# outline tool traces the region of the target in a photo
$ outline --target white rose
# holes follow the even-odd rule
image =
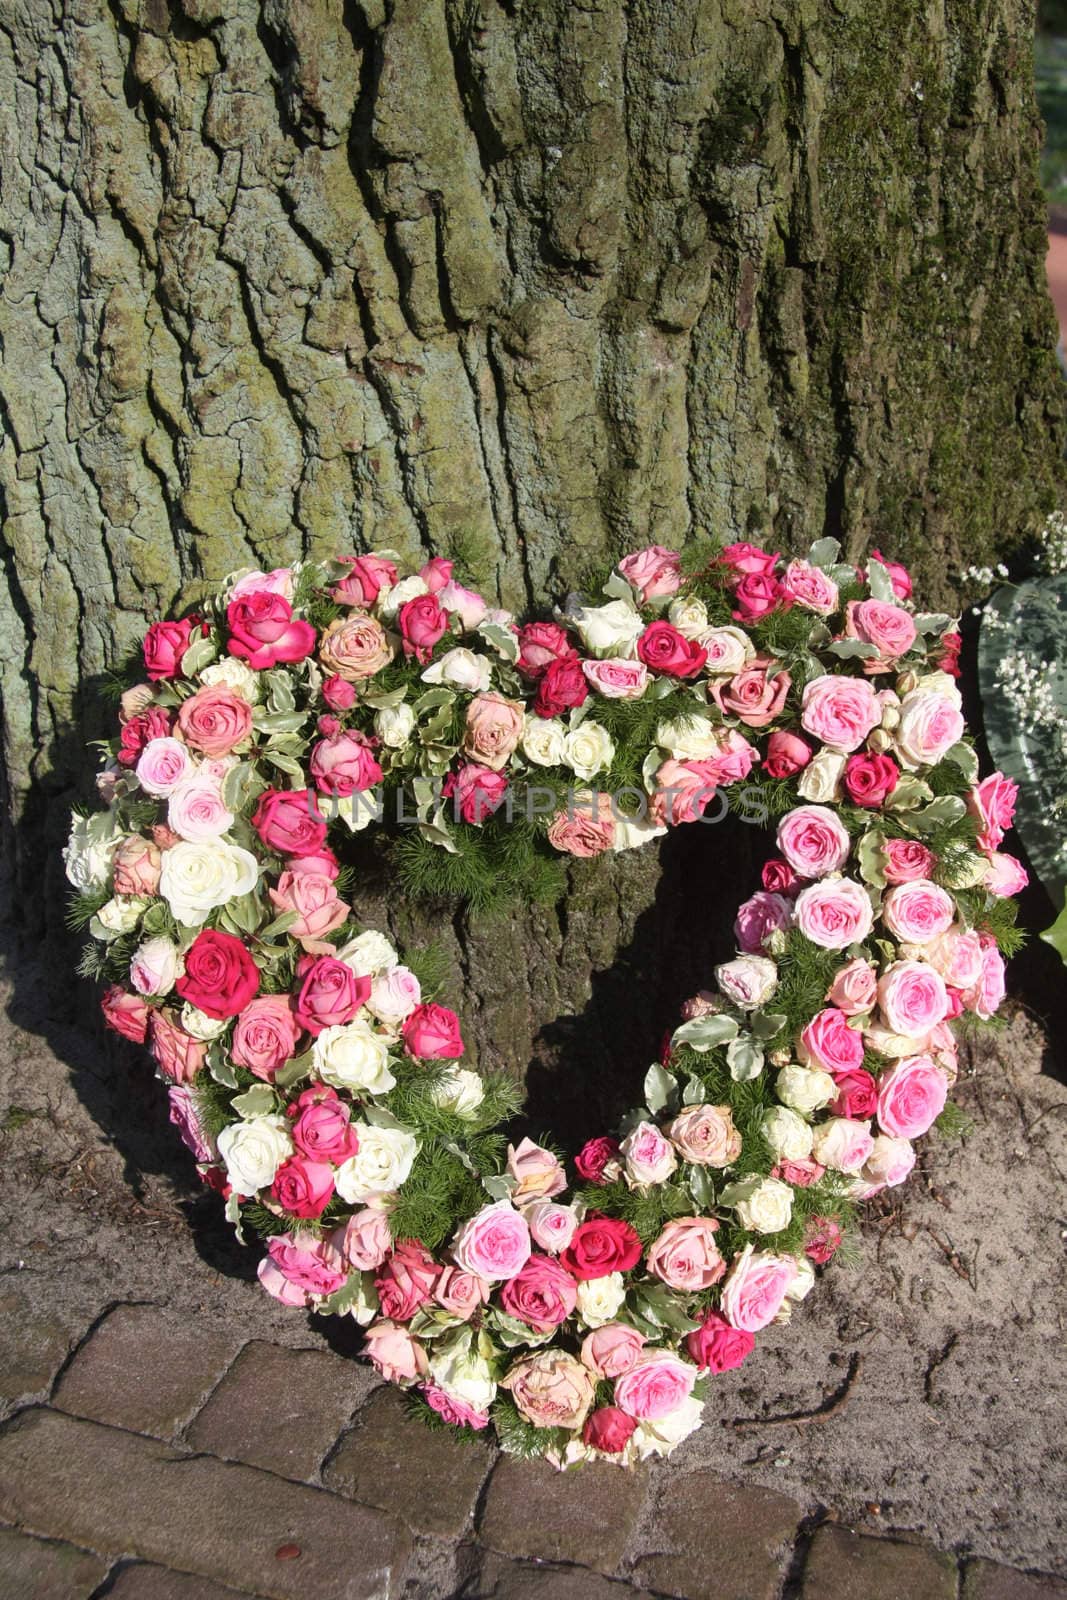
[[[715,728],[707,716],[697,711],[659,724],[655,736],[656,743],[677,761],[710,759],[719,753],[721,730]]]
[[[647,815],[643,817],[629,817],[619,810],[615,816],[616,824],[612,848],[614,852],[640,847],[649,841],[666,833],[666,824],[660,825]]]
[[[260,697],[261,676],[235,657],[227,657],[207,667],[198,675],[200,683],[205,686],[225,686],[251,704],[256,704]]]
[[[359,1279],[355,1299],[349,1304],[347,1312],[361,1327],[368,1327],[380,1313],[380,1302],[372,1272],[367,1271],[352,1275]]]
[[[462,1118],[469,1118],[484,1099],[484,1086],[480,1075],[472,1069],[452,1067],[442,1075],[430,1090],[430,1097],[435,1105]]]
[[[390,588],[383,587],[379,592],[377,599],[377,613],[382,619],[388,621],[394,620],[400,608],[410,600],[429,593],[428,585],[419,575],[413,575],[401,580]]]
[[[777,966],[770,958],[756,955],[743,955],[730,962],[715,966],[715,977],[721,992],[734,1004],[744,1010],[754,1010],[762,1006],[773,993],[777,985]]]
[[[108,942],[133,931],[150,902],[146,899],[138,896],[115,896],[105,903],[91,919],[88,929],[94,938]]]
[[[102,890],[109,880],[113,855],[124,835],[109,812],[97,812],[90,817],[74,816],[68,843],[62,852],[68,880],[78,891],[89,892]]]
[[[320,807],[329,820],[342,820],[351,832],[361,831],[374,821],[382,821],[384,809],[380,792],[367,790],[355,792],[348,796],[320,796]]]
[[[562,765],[565,758],[565,747],[566,731],[559,721],[552,719],[544,719],[534,716],[527,716],[521,741],[521,748],[526,758],[535,765],[549,767]]]
[[[375,930],[366,930],[337,949],[336,958],[348,965],[357,976],[372,976],[398,964],[399,958],[395,948],[386,936]]]
[[[794,1111],[783,1106],[774,1106],[767,1111],[762,1120],[762,1131],[776,1159],[794,1161],[805,1160],[810,1154],[813,1138],[812,1128]]]
[[[418,1139],[405,1129],[384,1127],[358,1122],[352,1124],[359,1139],[359,1151],[336,1169],[335,1180],[336,1190],[343,1200],[352,1203],[367,1201],[394,1193],[408,1177],[420,1147]]]
[[[630,1443],[639,1459],[643,1460],[653,1455],[669,1456],[678,1445],[701,1426],[704,1402],[692,1395],[685,1398],[678,1407],[666,1415],[654,1421],[642,1421],[631,1436]]]
[[[350,1023],[324,1028],[313,1042],[313,1059],[316,1073],[325,1082],[335,1087],[375,1094],[383,1094],[395,1086],[396,1081],[389,1069],[388,1042],[361,1019]]]
[[[469,692],[484,692],[491,687],[491,665],[488,658],[463,647],[457,647],[448,651],[421,674],[422,680],[431,684],[444,684]]]
[[[873,1150],[873,1140],[870,1134],[870,1123],[842,1117],[832,1117],[814,1130],[813,1156],[820,1164],[842,1173],[851,1174],[859,1172]]]
[[[279,1167],[293,1152],[287,1119],[279,1114],[270,1114],[227,1125],[217,1136],[218,1151],[226,1167],[228,1180],[238,1194],[250,1196],[271,1185]]]
[[[615,745],[606,729],[598,723],[587,720],[566,734],[564,760],[579,779],[588,780],[610,765],[615,753]]]
[[[688,598],[676,598],[671,601],[668,610],[668,618],[671,624],[685,637],[690,640],[698,638],[708,627],[706,606],[698,597]]]
[[[949,674],[939,670],[918,676],[913,692],[922,693],[927,692],[934,693],[951,702],[957,710],[962,709],[962,694],[955,679]]]
[[[458,1340],[455,1345],[442,1351],[436,1342],[430,1348],[439,1352],[430,1356],[429,1371],[436,1385],[451,1397],[484,1414],[488,1411],[496,1397],[497,1386],[487,1362],[470,1346]]]
[[[580,1282],[577,1289],[577,1310],[583,1322],[590,1328],[599,1327],[611,1321],[624,1303],[626,1290],[623,1275],[617,1271],[604,1276]]]
[[[799,1255],[796,1259],[796,1275],[786,1292],[786,1299],[796,1302],[804,1300],[814,1285],[815,1281],[815,1272],[814,1265],[808,1257]]]
[[[804,1115],[812,1114],[836,1098],[838,1091],[833,1077],[822,1069],[812,1068],[792,1064],[784,1067],[778,1074],[776,1082],[776,1092],[779,1099],[786,1106]]]
[[[824,747],[803,770],[797,784],[798,794],[808,801],[824,803],[839,799],[841,781],[848,757]]]
[[[181,1024],[184,1030],[194,1038],[204,1042],[209,1042],[221,1036],[230,1025],[232,1018],[214,1019],[187,1001],[183,1005],[181,1015]]]
[[[147,940],[138,947],[131,961],[130,970],[131,988],[145,996],[162,996],[169,993],[183,968],[177,946],[163,935]]]
[[[707,672],[714,677],[735,675],[755,656],[755,648],[747,634],[741,629],[729,625],[710,629],[698,636],[698,642],[708,652]]]
[[[769,1234],[777,1233],[788,1226],[792,1215],[793,1193],[791,1186],[776,1179],[753,1177],[728,1186],[722,1192],[721,1203],[735,1208],[741,1226],[753,1232]]]
[[[201,842],[184,841],[163,852],[159,890],[177,921],[187,927],[198,927],[204,922],[209,912],[253,890],[259,879],[259,864],[250,852],[223,840],[210,840]]]
[[[619,599],[598,607],[581,607],[567,620],[576,628],[589,653],[600,658],[618,657],[629,658],[635,657],[637,640],[646,626],[630,601]]]
[[[416,975],[403,965],[395,965],[375,975],[372,985],[371,993],[366,1002],[367,1009],[384,1025],[394,1029],[408,1017],[421,1002],[421,987]]]
[[[394,749],[402,749],[409,741],[416,724],[415,714],[411,706],[402,702],[399,706],[382,708],[376,712],[374,720],[375,732],[385,746]]]

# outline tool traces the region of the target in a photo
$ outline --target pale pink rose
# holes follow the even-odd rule
[[[829,877],[815,882],[802,889],[793,907],[796,925],[804,936],[820,947],[828,949],[842,949],[866,939],[873,925],[873,913],[870,899],[862,885],[848,878]]]
[[[1012,825],[1019,785],[997,770],[988,776],[971,791],[967,803],[970,814],[978,820],[981,826],[977,839],[979,849],[990,854],[998,849],[1005,833]]]
[[[433,1383],[426,1383],[421,1386],[421,1392],[427,1403],[446,1422],[454,1426],[466,1426],[478,1431],[488,1427],[490,1418],[488,1412],[479,1412],[464,1400],[447,1392]]]
[[[618,564],[618,570],[631,586],[637,591],[640,604],[646,604],[652,599],[675,594],[681,586],[682,579],[679,553],[658,545],[654,545],[625,557]]]
[[[152,684],[140,683],[124,690],[120,698],[120,723],[124,724],[147,710],[154,703],[154,690]]]
[[[235,1065],[242,1066],[264,1081],[272,1081],[276,1073],[296,1052],[296,1043],[301,1030],[295,1021],[291,996],[281,995],[259,996],[248,1003],[238,1016],[230,1048],[231,1059]]]
[[[433,1297],[443,1309],[465,1320],[469,1320],[489,1299],[493,1286],[485,1279],[454,1266],[444,1266],[441,1271],[433,1290]]]
[[[278,916],[292,912],[296,919],[288,928],[287,935],[299,941],[321,941],[345,923],[350,908],[338,897],[334,881],[323,874],[286,870],[279,877],[277,886],[269,889],[269,896]]]
[[[886,864],[885,875],[888,884],[895,885],[930,877],[936,863],[936,857],[928,848],[916,840],[891,838],[885,841]]]
[[[379,1319],[366,1330],[364,1351],[381,1376],[387,1381],[402,1384],[410,1384],[428,1373],[428,1360],[424,1348],[405,1328],[388,1319]]]
[[[356,682],[372,677],[392,661],[396,652],[396,646],[376,619],[359,612],[354,612],[344,618],[339,618],[329,624],[320,641],[319,658],[327,676],[337,676],[349,682]]]
[[[808,681],[803,690],[801,724],[806,731],[839,753],[850,753],[858,748],[881,721],[881,709],[870,683],[865,679],[830,673]]]
[[[881,916],[886,925],[897,938],[909,944],[925,944],[943,935],[952,925],[956,910],[954,899],[941,887],[922,878],[891,888],[884,897]]]
[[[150,1048],[162,1075],[174,1083],[185,1084],[191,1082],[204,1067],[207,1047],[203,1042],[195,1039],[176,1023],[172,1015],[163,1009],[152,1009],[148,1018],[148,1033]]]
[[[982,947],[980,937],[972,931],[953,928],[934,941],[924,953],[924,957],[937,970],[948,985],[959,990],[971,989],[978,983],[982,970]]]
[[[958,1078],[958,1044],[950,1024],[946,1021],[935,1027],[923,1042],[923,1049],[932,1056],[945,1075],[950,1087]]]
[[[367,1008],[384,1024],[391,1027],[397,1026],[407,1019],[421,1002],[421,986],[416,975],[403,965],[394,965],[376,974],[372,981],[370,996],[366,1002]]]
[[[138,759],[135,770],[138,781],[146,792],[159,797],[168,797],[188,775],[192,764],[187,746],[175,738],[169,736],[150,740],[145,746]]]
[[[521,1415],[535,1427],[577,1429],[584,1421],[593,1403],[595,1391],[589,1373],[576,1358],[556,1349],[549,1348],[519,1360],[501,1381],[499,1386],[509,1390]]]
[[[988,1020],[999,1008],[1005,994],[1004,963],[993,941],[986,942],[983,937],[982,970],[978,984],[963,995],[965,1005],[983,1020]]]
[[[915,1151],[907,1139],[887,1136],[883,1134],[874,1139],[871,1154],[861,1170],[860,1178],[867,1187],[865,1198],[885,1187],[894,1187],[904,1182],[914,1167],[916,1159]]]
[[[862,640],[878,649],[878,656],[864,660],[862,666],[865,673],[872,674],[889,671],[898,658],[909,650],[916,640],[917,632],[914,620],[902,607],[872,599],[850,602],[846,611],[845,637]]]
[[[474,631],[486,617],[487,607],[484,598],[476,592],[466,588],[451,579],[437,591],[438,604],[444,609],[459,616],[462,627],[465,632]]]
[[[600,660],[586,660],[581,663],[583,675],[592,686],[602,697],[610,699],[638,699],[645,693],[649,680],[648,668],[643,662],[618,658],[607,658]]]
[[[202,842],[218,838],[232,827],[235,817],[223,802],[220,782],[215,776],[200,772],[182,782],[170,793],[167,817],[168,826],[183,839],[192,842]]]
[[[292,1308],[306,1308],[311,1302],[311,1298],[307,1292],[285,1276],[269,1256],[264,1256],[258,1264],[257,1275],[261,1286],[265,1291],[282,1304]]]
[[[787,566],[781,580],[784,588],[796,604],[821,616],[829,616],[836,610],[839,602],[838,586],[827,574],[807,561],[793,560]]]
[[[802,878],[815,879],[840,870],[848,859],[850,848],[849,834],[833,810],[821,805],[805,805],[791,810],[782,817],[777,830],[777,846],[788,863]]]
[[[548,1200],[537,1200],[523,1206],[523,1213],[527,1221],[533,1241],[538,1247],[553,1254],[558,1254],[570,1244],[577,1226],[577,1215],[571,1206],[558,1204]]]
[[[177,1128],[182,1140],[198,1162],[206,1163],[217,1159],[218,1153],[213,1140],[206,1136],[198,1115],[196,1095],[187,1085],[176,1085],[168,1088],[169,1119]]]
[[[849,1026],[845,1013],[832,1006],[817,1013],[803,1029],[798,1044],[798,1057],[804,1065],[817,1067],[835,1076],[853,1071],[861,1066],[864,1052],[863,1035]]]
[[[812,1154],[819,1163],[834,1171],[849,1174],[856,1174],[869,1158],[873,1145],[869,1122],[842,1117],[832,1117],[815,1127]]]
[[[948,1003],[944,980],[934,967],[925,962],[906,960],[891,964],[882,975],[878,985],[879,1004],[887,1026],[892,1032],[906,1037],[921,1038],[931,1031],[945,1016]]]
[[[716,783],[727,784],[745,779],[759,759],[757,750],[737,729],[720,729],[715,753],[706,764],[711,780]]]
[[[781,714],[792,679],[781,663],[768,657],[759,656],[727,681],[715,680],[708,691],[725,716],[735,716],[749,727],[764,728]]]
[[[250,737],[252,729],[252,709],[249,702],[224,685],[201,688],[182,704],[178,713],[177,726],[188,745],[209,757],[221,757],[231,752]]]
[[[306,1295],[319,1296],[331,1294],[344,1283],[347,1275],[342,1261],[327,1241],[317,1239],[313,1234],[295,1233],[273,1236],[267,1243],[267,1258],[286,1280]]]
[[[159,997],[169,994],[182,970],[178,949],[170,939],[160,936],[145,941],[135,952],[131,960],[130,979],[131,987],[141,995]]]
[[[615,820],[610,796],[603,793],[582,793],[573,797],[569,804],[555,816],[547,831],[547,839],[554,849],[585,860],[612,848],[615,838]]]
[[[755,650],[747,633],[739,628],[729,625],[708,629],[697,636],[698,641],[707,654],[706,670],[709,676],[733,676],[749,660],[755,655]]]
[[[378,1207],[365,1206],[352,1214],[342,1228],[336,1230],[333,1238],[342,1256],[354,1268],[361,1271],[373,1271],[384,1262],[392,1247],[392,1239],[386,1211]]]
[[[655,775],[655,789],[652,796],[651,813],[656,824],[674,826],[698,820],[714,798],[719,780],[713,762],[705,760],[693,760],[681,761],[671,757],[659,767]]]
[[[741,1134],[734,1124],[730,1106],[699,1103],[685,1107],[664,1130],[684,1160],[693,1164],[724,1168],[736,1161],[742,1150]]]
[[[733,1260],[722,1291],[721,1310],[727,1321],[735,1328],[754,1334],[769,1325],[778,1314],[786,1295],[796,1276],[796,1260],[791,1256],[755,1251],[753,1245],[748,1245]]]
[[[926,1133],[943,1110],[947,1099],[948,1083],[946,1076],[928,1055],[919,1055],[899,1060],[878,1080],[878,1125],[883,1132],[897,1138],[914,1139]]]
[[[525,716],[522,702],[507,699],[498,693],[476,695],[468,706],[463,744],[463,751],[474,761],[495,771],[502,770],[518,744],[523,732]]]
[[[848,1016],[854,1016],[869,1011],[875,1003],[877,996],[877,973],[872,964],[862,958],[857,957],[837,971],[826,998]]]
[[[622,1140],[620,1149],[625,1161],[625,1173],[632,1183],[641,1187],[663,1183],[677,1167],[677,1158],[673,1147],[655,1124],[643,1120]]]
[[[655,1421],[670,1415],[691,1395],[699,1370],[668,1349],[642,1350],[633,1366],[616,1381],[614,1400],[620,1409],[640,1421]]]
[[[154,896],[158,888],[161,868],[161,854],[157,844],[139,835],[129,835],[120,844],[112,857],[113,883],[114,892],[119,895]]]
[[[713,1217],[682,1217],[669,1221],[647,1251],[646,1263],[648,1271],[672,1288],[697,1292],[709,1288],[724,1275],[726,1268],[714,1238],[719,1226]]]
[[[1019,860],[1011,855],[994,851],[989,857],[989,866],[985,883],[986,889],[996,897],[1009,897],[1017,895],[1029,884],[1029,875]]]
[[[723,995],[742,1010],[757,1010],[773,993],[777,983],[777,968],[774,961],[764,956],[745,954],[730,962],[719,964],[715,969],[715,978]]]
[[[646,1342],[645,1338],[635,1327],[617,1322],[609,1322],[589,1333],[581,1345],[581,1360],[598,1378],[615,1379],[632,1369]]]
[[[550,1151],[537,1145],[528,1138],[524,1138],[518,1147],[508,1146],[506,1172],[517,1181],[511,1193],[513,1203],[520,1206],[530,1200],[551,1198],[567,1188],[565,1172],[557,1157]]]
[[[951,698],[935,690],[916,690],[906,695],[902,703],[899,722],[894,732],[894,745],[902,764],[910,768],[936,765],[963,736],[965,725],[960,708]]]
[[[520,1212],[506,1199],[486,1206],[461,1226],[453,1241],[452,1252],[455,1261],[462,1269],[494,1282],[513,1278],[521,1269],[531,1254],[531,1243],[528,1225]]]
[[[757,953],[765,948],[773,932],[788,930],[792,919],[792,903],[785,897],[774,892],[758,891],[740,906],[734,924],[734,935],[739,949],[745,953]]]
[[[255,571],[244,576],[235,583],[229,593],[229,601],[260,593],[269,593],[278,594],[291,602],[293,594],[293,576],[290,568],[279,568],[269,572]]]

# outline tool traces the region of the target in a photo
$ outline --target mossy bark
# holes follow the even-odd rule
[[[271,0],[5,0],[0,17],[0,194],[3,571],[0,594],[6,780],[23,907],[39,926],[62,898],[54,849],[87,764],[82,742],[106,721],[91,684],[157,614],[235,566],[386,543],[412,556],[456,552],[476,579],[514,608],[541,603],[609,555],[653,540],[676,545],[697,529],[797,548],[830,531],[858,558],[873,543],[912,562],[928,602],[952,604],[950,569],[1006,550],[1056,498],[1065,428],[1045,280],[1031,56],[1032,5],[1015,0]],[[660,867],[643,859],[579,881],[568,906],[478,933],[458,924],[449,936],[480,1045],[522,1071],[548,1018],[589,1007],[589,973],[640,936],[643,983],[680,902],[649,912]],[[600,1018],[586,1051],[648,1050],[659,1009],[647,1002],[641,1020]]]

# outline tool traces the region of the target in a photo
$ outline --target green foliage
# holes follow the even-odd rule
[[[476,1212],[486,1201],[486,1195],[477,1175],[439,1141],[433,1138],[424,1143],[389,1215],[390,1228],[394,1239],[418,1239],[427,1249],[434,1250],[450,1237],[458,1225]]]
[[[111,898],[110,889],[104,888],[99,890],[82,891],[72,895],[68,903],[66,914],[66,926],[75,932],[85,928],[102,907]]]
[[[539,847],[539,831],[517,815],[510,826],[492,819],[479,830],[466,830],[454,855],[431,842],[415,827],[391,838],[388,850],[403,892],[422,899],[466,902],[474,915],[501,914],[517,900],[532,903],[550,903],[564,895],[566,882],[565,867],[559,858],[546,856]]]
[[[971,1136],[974,1130],[974,1120],[957,1104],[949,1100],[934,1124],[936,1131],[944,1138],[950,1140],[960,1140]]]
[[[484,1437],[483,1433],[468,1425],[457,1425],[447,1422],[426,1400],[416,1389],[404,1390],[404,1408],[411,1418],[434,1431],[447,1433],[457,1444],[466,1445],[475,1443]]]
[[[787,933],[784,952],[778,959],[778,985],[770,1003],[774,1011],[785,1014],[788,1020],[787,1034],[791,1036],[800,1031],[825,1004],[825,998],[839,961],[838,953],[821,949],[794,928]]]
[[[1001,954],[1006,958],[1013,956],[1026,944],[1027,932],[1017,925],[1018,910],[1016,901],[1008,897],[995,896],[982,889],[954,891],[963,919],[979,933],[992,935]]]
[[[504,1452],[525,1460],[538,1459],[549,1449],[564,1450],[572,1435],[565,1429],[538,1429],[522,1418],[510,1396],[499,1392],[490,1412],[500,1446]]]

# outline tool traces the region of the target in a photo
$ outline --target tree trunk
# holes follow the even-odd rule
[[[38,930],[63,900],[56,850],[88,765],[83,743],[107,724],[93,681],[160,615],[232,568],[374,545],[460,556],[469,573],[514,609],[542,605],[610,555],[654,541],[677,546],[695,529],[797,549],[830,532],[858,559],[872,543],[914,565],[925,603],[953,605],[949,571],[1005,552],[1056,498],[1065,429],[1042,261],[1045,239],[1031,56],[1033,5],[1017,0],[335,0],[4,0],[0,20],[2,339],[4,570],[0,601],[6,775],[20,906]],[[730,907],[753,853],[743,839],[700,835],[577,876],[567,905],[478,929],[366,901],[406,932],[444,936],[482,1057],[544,1066],[556,1104],[577,1072],[633,1079],[675,1002],[711,961],[707,885]]]

